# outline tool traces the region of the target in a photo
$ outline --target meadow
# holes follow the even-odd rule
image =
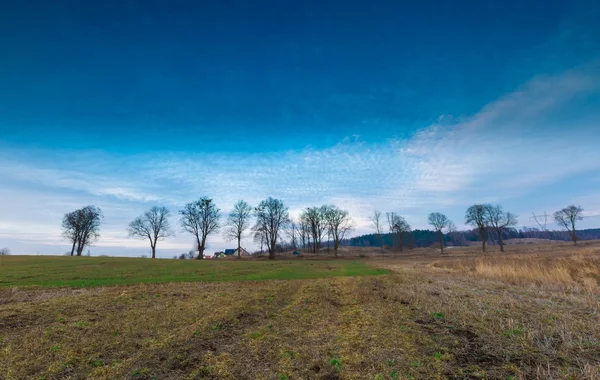
[[[147,379],[459,379],[600,379],[600,302],[598,261],[600,245],[596,243],[573,248],[566,245],[512,247],[507,254],[491,253],[481,255],[474,249],[456,250],[443,257],[433,250],[412,251],[401,255],[375,254],[364,260],[189,261],[141,259],[18,257],[0,257],[0,379],[40,378]]]
[[[23,286],[58,287],[62,286],[81,287],[151,283],[188,282],[200,281],[204,282],[225,281],[274,280],[306,279],[339,276],[373,275],[386,273],[387,270],[374,268],[360,261],[332,260],[325,263],[312,260],[242,260],[229,259],[213,260],[189,260],[95,257],[14,256],[6,256],[0,262],[0,287]]]

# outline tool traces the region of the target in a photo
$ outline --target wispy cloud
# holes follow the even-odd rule
[[[474,116],[455,122],[437,124],[418,132],[402,151],[403,155],[416,166],[414,190],[420,192],[461,193],[482,201],[488,198],[502,199],[543,186],[564,176],[600,169],[599,154],[595,137],[600,115],[569,115],[567,123],[560,114],[573,112],[574,98],[597,94],[600,87],[599,66],[594,64],[558,76],[539,78],[528,83],[521,89],[502,98],[486,107]]]
[[[9,237],[33,244],[59,245],[60,219],[63,213],[86,204],[96,204],[105,210],[106,222],[100,247],[143,248],[145,243],[128,239],[125,230],[128,221],[153,204],[164,204],[175,210],[185,203],[204,195],[211,196],[226,213],[239,198],[254,204],[268,196],[280,197],[296,215],[305,206],[333,203],[349,209],[357,222],[357,232],[368,232],[368,215],[374,208],[399,211],[410,217],[414,227],[425,227],[426,214],[437,209],[446,210],[460,221],[463,208],[476,201],[509,202],[518,209],[539,191],[553,191],[552,185],[578,173],[600,177],[600,152],[597,135],[600,116],[595,108],[579,108],[581,101],[598,95],[600,87],[598,62],[559,75],[536,78],[517,90],[486,106],[477,114],[466,117],[443,116],[436,124],[415,132],[410,138],[368,143],[354,135],[327,149],[307,148],[285,152],[212,154],[164,153],[125,156],[98,152],[60,152],[12,148],[0,153],[0,173],[4,187],[0,192],[0,243]],[[181,234],[162,247],[180,251],[192,244],[187,236]],[[219,236],[210,240],[215,248],[222,248],[228,244]],[[588,197],[590,189],[581,189],[581,197]],[[599,200],[591,208],[600,209]]]

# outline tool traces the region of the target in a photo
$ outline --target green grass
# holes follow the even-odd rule
[[[144,283],[158,283],[204,281],[209,282],[223,281],[307,279],[342,276],[375,275],[389,273],[384,269],[374,268],[362,261],[332,260],[278,260],[274,261],[228,260],[186,260],[92,257],[11,256],[0,257],[0,287],[23,286],[54,287],[68,286],[75,287],[84,287]]]

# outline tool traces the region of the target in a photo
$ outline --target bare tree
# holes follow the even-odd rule
[[[444,252],[443,234],[450,232],[454,227],[454,225],[446,215],[436,212],[429,214],[428,219],[429,224],[432,226],[437,233],[441,251],[442,255]]]
[[[264,238],[268,248],[269,254],[269,259],[275,259],[275,252],[281,229],[289,222],[289,216],[288,209],[281,200],[270,197],[260,202],[261,203],[255,209],[256,222],[255,231],[260,231]]]
[[[473,205],[468,208],[465,215],[465,223],[471,225],[477,229],[479,234],[482,241],[482,251],[485,252],[486,251],[487,229],[489,225],[488,217],[485,205]]]
[[[325,218],[326,206],[319,207],[310,207],[305,209],[300,216],[300,219],[309,227],[310,233],[312,240],[312,250],[315,254],[320,251],[322,239],[327,232],[327,224]]]
[[[298,232],[300,244],[304,249],[309,248],[310,248],[310,236],[311,236],[310,232],[310,228],[306,221],[301,218],[300,219],[300,220],[298,228]]]
[[[576,222],[583,220],[582,214],[584,209],[580,206],[571,205],[567,207],[555,212],[553,216],[557,224],[566,229],[575,245],[577,245]]]
[[[99,236],[99,230],[103,217],[100,208],[90,205],[64,215],[62,223],[62,233],[63,237],[69,240],[72,244],[71,257],[76,251],[77,256],[81,256],[84,248],[94,242]]]
[[[458,231],[456,225],[452,222],[451,222],[448,228],[448,232],[446,234],[450,239],[454,245],[458,245],[461,246],[465,244],[465,240],[464,234]]]
[[[6,256],[10,255],[10,249],[8,248],[3,248],[1,249],[0,250],[0,256]]]
[[[218,231],[219,225],[220,211],[209,197],[203,197],[196,201],[186,204],[183,209],[179,211],[180,217],[180,222],[183,230],[193,235],[196,240],[196,247],[198,251],[197,259],[203,259],[206,245],[206,240],[209,235]]]
[[[290,239],[291,248],[295,250],[298,248],[298,242],[300,233],[299,228],[299,227],[296,221],[292,219],[291,218],[288,224],[288,226],[287,233]]]
[[[386,215],[390,232],[391,232],[393,237],[395,236],[396,243],[398,244],[401,251],[403,250],[403,246],[404,234],[410,232],[411,228],[407,221],[403,217],[399,215],[395,212],[387,212]]]
[[[252,229],[253,233],[254,231],[253,237],[253,242],[260,245],[260,255],[262,256],[264,249],[265,237],[265,233],[262,229],[262,227],[258,225],[258,222]]]
[[[329,236],[332,238],[334,246],[334,255],[337,256],[340,243],[344,238],[347,233],[353,229],[353,222],[349,215],[348,211],[340,209],[337,207],[332,205],[327,207],[326,205],[324,214]]]
[[[169,220],[170,212],[166,207],[162,207],[154,206],[144,214],[131,221],[128,228],[129,236],[143,239],[148,238],[150,242],[152,253],[152,258],[155,259],[156,247],[158,241],[173,235]]]
[[[371,222],[371,228],[372,228],[376,231],[377,239],[383,253],[383,243],[382,239],[383,231],[383,224],[382,215],[381,211],[377,210],[374,210],[372,215],[368,218]]]
[[[227,226],[225,234],[226,239],[230,240],[237,240],[238,257],[241,257],[241,241],[244,231],[250,227],[250,219],[252,212],[252,208],[249,204],[242,200],[240,200],[234,205],[234,209],[229,215],[226,222],[226,226]]]
[[[501,205],[497,205],[485,204],[484,206],[486,210],[488,223],[491,228],[494,229],[498,236],[498,243],[499,243],[501,252],[504,252],[504,245],[502,235],[506,230],[508,228],[516,226],[518,222],[517,216],[509,212],[504,212],[504,211]]]

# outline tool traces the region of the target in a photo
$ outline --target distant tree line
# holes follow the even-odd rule
[[[270,197],[260,202],[255,208],[242,200],[238,201],[222,223],[220,210],[211,198],[203,197],[198,200],[187,204],[178,213],[181,230],[193,236],[195,250],[175,257],[181,259],[204,258],[208,237],[223,229],[225,238],[229,241],[237,241],[238,255],[241,255],[241,242],[246,231],[250,229],[255,243],[260,244],[260,254],[266,248],[270,259],[274,259],[277,252],[302,248],[317,254],[325,247],[337,256],[339,247],[344,245],[355,246],[390,247],[401,251],[406,248],[427,247],[437,243],[443,254],[445,245],[465,245],[473,241],[481,241],[484,253],[488,243],[498,244],[503,252],[505,239],[532,237],[557,240],[572,240],[575,245],[578,239],[600,238],[600,229],[576,231],[576,223],[582,219],[583,208],[572,205],[553,213],[553,219],[566,231],[550,231],[546,229],[547,214],[543,224],[536,218],[540,228],[525,228],[516,230],[517,216],[503,209],[501,205],[481,204],[470,206],[465,212],[465,223],[474,227],[470,231],[457,231],[455,225],[446,215],[436,212],[429,214],[428,221],[434,230],[413,230],[405,218],[396,212],[382,212],[375,210],[369,218],[375,233],[351,238],[346,237],[354,229],[354,223],[348,212],[332,204],[305,208],[297,220],[290,218],[288,208],[281,200]],[[103,215],[99,208],[90,205],[64,215],[62,223],[62,235],[73,245],[69,256],[81,256],[84,248],[94,243],[98,238]],[[170,221],[171,211],[163,206],[155,206],[130,222],[127,229],[130,237],[148,240],[154,259],[158,242],[175,235]]]
[[[504,241],[508,239],[520,239],[531,238],[564,241],[571,241],[575,244],[580,240],[587,240],[600,239],[600,229],[592,229],[576,230],[576,223],[582,220],[583,208],[576,206],[569,206],[556,212],[551,216],[544,214],[546,219],[537,227],[528,227],[516,228],[517,218],[514,214],[504,211],[500,205],[483,204],[485,205],[473,205],[466,210],[465,220],[466,224],[472,225],[474,229],[463,231],[457,231],[455,226],[445,215],[438,213],[431,213],[428,219],[434,230],[412,230],[408,236],[408,248],[438,245],[443,249],[444,245],[459,246],[465,246],[477,241],[482,242],[483,251],[486,244],[500,245],[502,252]],[[393,231],[383,232],[379,222],[382,214],[376,210],[371,217],[372,226],[376,233],[349,238],[344,244],[351,246],[387,247],[401,249]],[[550,230],[546,228],[549,217],[553,219],[559,225],[565,228],[565,230]]]
[[[567,231],[559,230],[549,230],[543,231],[536,227],[522,227],[508,230],[503,235],[503,239],[544,239],[556,241],[573,241]],[[384,233],[381,240],[376,233],[372,233],[349,238],[342,242],[342,246],[367,247],[393,247],[392,238],[391,233]],[[445,246],[467,246],[471,243],[480,241],[477,230],[473,229],[472,230],[456,231],[444,235],[443,240]],[[412,235],[409,248],[421,248],[435,246],[439,244],[437,233],[432,230],[426,230],[416,229],[411,231]],[[593,229],[584,229],[576,231],[578,241],[593,240],[600,240],[600,228]],[[488,244],[494,245],[498,245],[498,238],[491,232],[488,236]]]
[[[580,240],[600,239],[600,229],[576,230],[576,224],[583,219],[582,215],[583,209],[579,206],[572,205],[555,212],[552,217],[557,224],[566,230],[560,231],[551,231],[547,229],[548,215],[544,213],[543,218],[533,215],[540,228],[523,227],[521,230],[514,227],[518,224],[517,216],[511,212],[505,211],[501,205],[483,204],[469,206],[465,214],[465,224],[473,226],[473,230],[457,231],[455,225],[443,214],[435,212],[429,215],[428,221],[434,230],[411,230],[404,218],[392,212],[386,213],[388,232],[384,232],[385,228],[382,213],[376,209],[370,217],[371,225],[375,233],[351,238],[342,243],[351,246],[357,246],[388,247],[402,250],[406,243],[409,248],[420,247],[429,247],[437,243],[443,253],[444,245],[463,246],[470,242],[481,241],[484,253],[487,243],[498,244],[503,252],[505,239],[526,238],[534,238],[566,241],[570,240],[575,244]]]

